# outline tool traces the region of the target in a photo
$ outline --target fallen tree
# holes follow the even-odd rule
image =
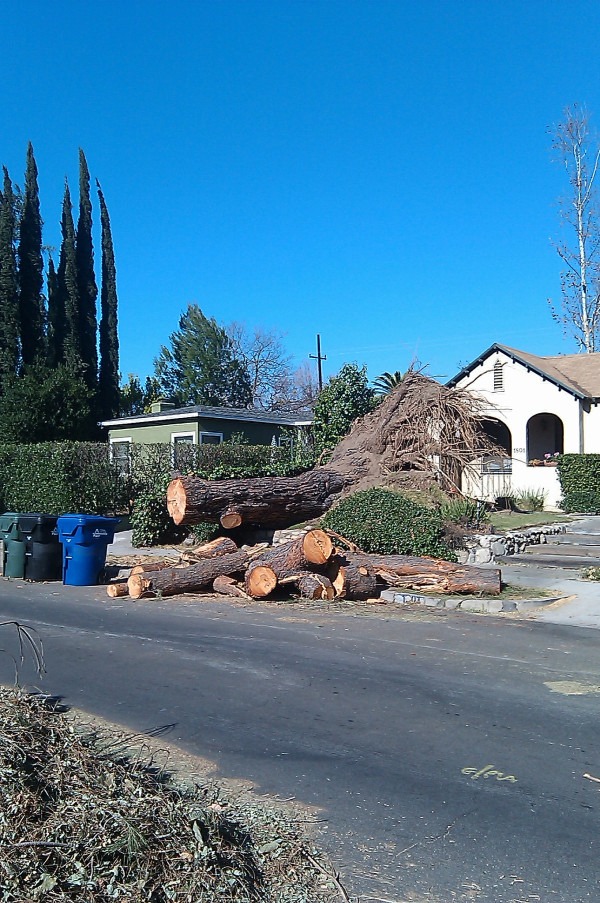
[[[196,563],[183,567],[172,567],[132,574],[127,583],[129,594],[134,598],[150,595],[172,596],[180,593],[210,591],[225,595],[256,599],[269,599],[278,589],[296,593],[305,598],[330,600],[334,598],[358,600],[377,596],[382,586],[401,586],[405,588],[427,589],[444,594],[484,593],[497,596],[501,589],[501,575],[498,569],[476,568],[431,558],[399,555],[370,555],[357,551],[335,550],[331,537],[325,531],[315,529],[296,539],[268,549],[226,551],[211,558],[200,558]]]
[[[176,525],[192,525],[203,522],[218,521],[224,529],[234,529],[243,525],[272,526],[283,528],[321,516],[339,495],[344,487],[344,478],[323,468],[317,468],[298,476],[288,477],[271,476],[248,479],[233,479],[209,481],[193,476],[180,477],[170,482],[167,491],[167,508]]]

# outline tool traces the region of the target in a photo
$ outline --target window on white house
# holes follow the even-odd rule
[[[131,455],[130,453],[131,439],[125,438],[110,441],[110,457],[112,462],[116,464],[118,470],[121,475],[129,475],[131,471]]]
[[[493,391],[503,391],[504,388],[503,383],[503,365],[500,361],[496,361],[494,365],[493,372]]]

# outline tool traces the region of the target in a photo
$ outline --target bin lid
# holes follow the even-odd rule
[[[21,529],[27,532],[37,525],[56,527],[57,515],[50,515],[35,513],[17,514],[18,524]]]
[[[7,512],[0,516],[0,531],[10,531],[10,529],[18,524],[19,513]]]
[[[96,515],[74,514],[65,514],[58,517],[57,521],[57,525],[60,535],[72,535],[77,532],[79,528],[102,529],[116,527],[120,522],[121,518],[112,518]]]

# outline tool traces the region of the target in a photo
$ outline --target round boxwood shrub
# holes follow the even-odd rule
[[[443,523],[438,513],[412,501],[398,492],[379,487],[355,493],[344,499],[322,518],[322,525],[340,534],[366,552],[385,554],[425,555],[456,562],[456,554],[443,542]]]

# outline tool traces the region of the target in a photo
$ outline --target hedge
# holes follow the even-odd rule
[[[127,509],[130,492],[128,482],[111,461],[107,443],[49,442],[33,444],[0,443],[0,499],[2,511],[31,512],[59,515],[67,512],[80,513],[113,514]]]
[[[349,495],[325,514],[321,521],[322,525],[340,534],[366,552],[385,554],[425,555],[456,562],[456,555],[445,543],[443,537],[443,521],[438,513],[412,501],[398,492],[381,488],[374,488]]]
[[[558,457],[557,467],[562,493],[561,508],[568,513],[572,512],[594,514],[600,513],[600,454],[565,454]]]

